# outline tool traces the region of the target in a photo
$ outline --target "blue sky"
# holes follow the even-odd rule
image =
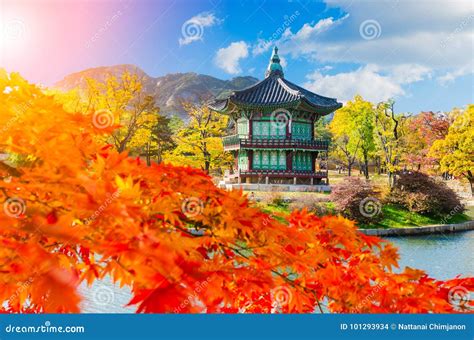
[[[278,45],[288,79],[320,94],[347,101],[357,93],[372,101],[379,101],[394,97],[399,111],[416,113],[423,110],[443,111],[473,103],[474,17],[474,1],[417,0],[370,1],[338,0],[319,1],[301,0],[246,0],[86,1],[70,1],[66,4],[58,0],[3,0],[1,10],[3,26],[1,65],[11,71],[19,71],[28,79],[50,85],[69,73],[92,67],[128,63],[137,65],[152,76],[191,71],[228,79],[237,76],[250,75],[262,79],[273,45]]]

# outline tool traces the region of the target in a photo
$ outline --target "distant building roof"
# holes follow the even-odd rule
[[[278,49],[275,47],[267,69],[265,79],[245,89],[231,92],[225,96],[215,100],[208,105],[211,109],[223,113],[227,111],[232,110],[236,107],[249,108],[297,108],[302,110],[325,115],[330,113],[343,106],[335,99],[322,96],[309,91],[285,79],[283,69],[280,63],[280,59],[278,55]]]

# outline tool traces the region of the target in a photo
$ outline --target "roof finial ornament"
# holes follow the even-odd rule
[[[283,78],[284,74],[283,69],[280,63],[280,58],[278,55],[278,48],[279,47],[275,46],[267,69],[265,75],[266,78],[272,75],[278,76]]]

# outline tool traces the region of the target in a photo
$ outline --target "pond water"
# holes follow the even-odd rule
[[[448,234],[443,234],[425,235],[405,237],[392,237],[387,239],[399,248],[400,258],[400,268],[407,266],[424,270],[431,276],[438,279],[448,279],[460,274],[464,277],[470,276],[474,276],[474,231],[463,232]]]
[[[469,276],[474,276],[474,231],[449,234],[443,234],[387,238],[399,248],[401,258],[399,262],[402,269],[406,266],[424,270],[431,276],[438,279],[448,279],[460,274],[464,277]],[[117,284],[113,284],[109,278],[105,278],[104,280],[96,282],[90,287],[82,286],[80,290],[84,298],[82,309],[84,313],[133,313],[136,307],[124,307],[130,301],[131,295],[130,290],[126,288],[120,288]]]

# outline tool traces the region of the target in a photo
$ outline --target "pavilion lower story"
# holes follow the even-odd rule
[[[224,177],[225,184],[235,184],[282,185],[300,185],[311,186],[328,185],[327,160],[327,151],[291,150],[259,150],[253,149],[247,150],[241,149],[233,151],[236,161],[233,172],[227,172]]]

